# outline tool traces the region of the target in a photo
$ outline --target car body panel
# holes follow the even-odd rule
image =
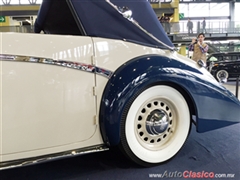
[[[235,96],[213,79],[212,78],[208,80],[202,77],[205,75],[199,70],[198,70],[169,57],[153,55],[146,55],[144,56],[135,58],[129,61],[115,71],[112,77],[108,83],[104,92],[101,104],[100,119],[102,126],[101,125],[103,136],[105,141],[112,145],[117,145],[120,140],[120,131],[121,117],[127,105],[126,102],[134,95],[146,87],[158,84],[169,85],[174,87],[179,86],[188,94],[193,101],[195,111],[197,127],[197,132],[204,132],[236,123],[240,121],[240,103]],[[202,69],[203,72],[207,70]]]
[[[140,45],[124,41],[101,38],[96,38],[69,36],[49,35],[1,33],[1,41],[9,46],[1,47],[1,54],[22,55],[29,55],[29,57],[44,57],[51,58],[61,62],[74,62],[94,65],[99,68],[103,67],[110,72],[115,72],[115,74],[106,76],[101,76],[92,72],[85,71],[69,68],[62,63],[59,67],[48,64],[43,64],[20,61],[13,62],[9,61],[1,61],[2,76],[2,96],[7,98],[3,98],[2,114],[3,114],[1,121],[3,131],[1,139],[3,147],[0,152],[4,161],[34,156],[38,156],[49,153],[55,153],[83,147],[91,146],[93,141],[97,144],[103,143],[99,127],[94,119],[100,115],[101,127],[105,127],[108,135],[115,139],[110,141],[110,145],[119,142],[119,138],[113,135],[120,132],[111,127],[107,127],[106,123],[115,124],[111,121],[117,123],[117,129],[119,129],[120,117],[121,112],[113,113],[109,111],[104,113],[103,119],[100,111],[101,103],[106,102],[105,92],[118,94],[122,94],[121,90],[128,90],[133,93],[138,89],[147,84],[142,83],[142,86],[131,87],[126,84],[139,81],[139,78],[149,83],[164,82],[168,81],[177,84],[186,90],[193,99],[196,105],[197,131],[202,132],[215,128],[207,129],[209,121],[202,123],[201,120],[226,120],[226,117],[217,113],[220,109],[215,109],[216,113],[205,113],[206,108],[217,107],[221,108],[219,101],[213,101],[213,104],[209,103],[209,99],[218,99],[223,102],[229,100],[229,106],[234,114],[234,105],[230,106],[234,101],[237,108],[239,104],[234,98],[232,94],[226,94],[226,89],[219,85],[211,75],[205,70],[189,59],[183,57],[175,52]],[[126,96],[114,103],[123,104],[130,97]],[[116,86],[119,92],[113,89],[105,86],[109,83]],[[209,97],[205,98],[206,93],[215,92],[216,97]],[[116,77],[123,77],[124,74],[126,83],[120,84],[124,79],[115,81]],[[93,94],[92,88],[96,86],[96,97]],[[28,42],[24,49],[19,45]],[[61,46],[57,46],[59,42],[70,42],[61,44]],[[228,121],[236,121],[229,117]],[[18,147],[14,142],[18,139]],[[153,71],[148,69],[154,66]],[[14,93],[17,88],[19,93]],[[47,45],[43,49],[42,44]],[[125,69],[122,72],[118,69]],[[105,103],[102,107],[108,106]],[[35,42],[34,46],[31,44]]]
[[[96,110],[95,106],[96,102],[93,92],[93,88],[95,85],[95,74],[82,71],[74,70],[61,66],[52,66],[48,64],[43,64],[27,62],[22,62],[0,61],[1,65],[1,91],[2,98],[1,103],[5,105],[1,107],[1,124],[2,128],[1,135],[2,142],[1,153],[3,160],[9,160],[22,156],[17,154],[28,154],[41,155],[47,152],[54,152],[53,149],[69,150],[77,147],[83,142],[88,140],[93,137],[96,132],[99,132],[95,122]],[[66,61],[71,60],[87,64],[91,64],[93,51],[91,38],[85,37],[69,37],[45,35],[45,36],[33,34],[15,34],[7,33],[1,36],[1,40],[6,46],[1,47],[1,53],[16,55],[28,55],[34,57],[44,57],[43,54],[50,58],[65,60]],[[98,139],[95,143],[102,143],[101,138],[98,133]],[[21,45],[25,42],[29,42],[24,46]],[[23,155],[23,159],[29,155]],[[62,43],[64,41],[69,43]]]
[[[70,69],[63,63],[74,62],[89,65],[95,64],[99,67],[104,67],[113,71],[133,57],[145,54],[154,54],[159,53],[167,55],[166,51],[156,48],[148,47],[111,39],[70,36],[31,34],[7,33],[1,33],[0,54],[24,58],[13,61],[0,61],[1,69],[1,79],[2,91],[1,95],[9,98],[3,98],[1,102],[1,126],[4,130],[1,134],[2,147],[0,151],[0,157],[1,161],[10,161],[16,159],[41,156],[45,154],[51,154],[94,145],[103,143],[99,128],[97,124],[95,115],[100,107],[101,93],[109,79],[104,76],[95,76],[94,72],[82,71],[78,71],[74,69]],[[44,64],[27,61],[28,57],[33,59],[38,58],[48,58],[49,62],[54,61],[59,62],[60,67],[54,66],[50,63]],[[93,86],[97,89],[97,96],[93,97]],[[125,56],[116,56],[116,54],[122,54],[123,51]],[[96,52],[92,53],[94,45]],[[18,142],[17,147],[15,142],[16,138]],[[17,88],[19,93],[14,93]],[[12,87],[9,92],[8,87]],[[113,60],[117,62],[113,64]],[[98,100],[97,106],[96,99]]]

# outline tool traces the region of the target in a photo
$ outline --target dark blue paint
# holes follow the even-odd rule
[[[87,36],[100,37],[114,39],[124,39],[131,42],[139,43],[151,46],[158,46],[162,48],[166,48],[165,46],[153,39],[151,37],[141,30],[131,22],[125,18],[112,7],[104,0],[79,0],[75,1],[71,0],[70,1],[78,18],[81,21]],[[145,0],[111,0],[112,3],[119,7],[125,6],[132,10],[133,14],[133,17],[141,26],[158,39],[169,46],[174,47],[158,20],[156,15],[153,9],[149,3]]]
[[[120,138],[120,123],[122,114],[127,103],[132,96],[143,88],[162,83],[169,82],[176,84],[186,91],[193,100],[195,105],[196,112],[197,130],[199,132],[203,132],[211,130],[235,123],[240,121],[240,103],[230,92],[220,85],[214,80],[207,80],[205,76],[198,70],[194,68],[175,60],[160,56],[155,55],[151,56],[144,56],[133,59],[129,61],[117,69],[107,84],[105,88],[101,102],[100,116],[101,128],[104,140],[111,145],[118,145]]]

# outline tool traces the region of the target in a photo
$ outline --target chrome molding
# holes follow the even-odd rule
[[[95,146],[84,148],[73,150],[70,151],[53,154],[31,158],[24,159],[12,161],[5,162],[1,163],[0,161],[0,170],[12,168],[25,166],[37,163],[45,162],[58,159],[70,157],[78,155],[81,155],[89,153],[98,152],[109,150],[109,148],[104,145],[99,145]]]
[[[55,60],[47,58],[43,58],[26,56],[10,55],[0,54],[0,60],[3,61],[14,61],[23,62],[38,63],[51,65],[62,66],[68,68],[79,70],[91,73],[95,73],[98,75],[104,76],[105,77],[109,79],[112,76],[113,72],[109,70],[95,66],[90,64],[86,64],[82,63],[69,61],[59,60]]]

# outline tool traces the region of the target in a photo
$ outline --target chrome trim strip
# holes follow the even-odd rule
[[[109,70],[95,66],[90,64],[86,64],[82,63],[69,61],[59,60],[55,60],[47,58],[34,57],[26,56],[10,55],[0,54],[0,60],[5,61],[14,61],[23,62],[40,63],[44,64],[62,66],[68,68],[75,69],[88,72],[91,73],[95,73],[98,75],[104,76],[105,77],[109,79],[112,76],[113,72]]]
[[[64,152],[53,154],[42,156],[31,158],[17,160],[13,161],[3,162],[1,163],[0,161],[0,170],[13,168],[18,167],[20,167],[30,165],[37,163],[46,162],[51,160],[55,160],[63,158],[72,157],[72,156],[81,155],[89,153],[98,152],[109,150],[109,148],[104,145],[97,145],[95,146],[83,148],[78,149]]]

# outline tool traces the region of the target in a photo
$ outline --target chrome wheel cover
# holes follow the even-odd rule
[[[228,72],[225,70],[221,70],[217,72],[217,76],[218,80],[227,79],[228,77]]]
[[[140,144],[145,148],[152,150],[157,150],[161,148],[170,141],[173,136],[175,128],[177,125],[176,117],[177,119],[176,109],[173,105],[170,100],[161,98],[157,98],[159,99],[153,99],[145,103],[144,104],[144,105],[140,107],[136,116],[135,123],[136,130],[135,134]]]

